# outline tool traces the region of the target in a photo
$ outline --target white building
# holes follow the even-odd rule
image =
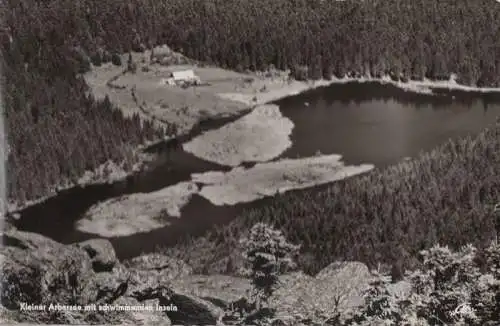
[[[195,75],[194,71],[190,69],[191,70],[187,70],[177,71],[171,72],[170,77],[164,80],[165,83],[169,85],[174,85],[193,84],[197,84],[201,81],[199,77]]]
[[[175,71],[171,73],[171,77],[177,82],[178,81],[190,81],[199,80],[199,78],[195,75],[193,70],[184,70],[182,71]]]

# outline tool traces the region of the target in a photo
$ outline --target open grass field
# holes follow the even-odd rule
[[[206,119],[213,119],[235,115],[250,107],[266,103],[316,87],[329,84],[327,81],[305,82],[290,80],[287,72],[253,73],[241,73],[216,67],[201,65],[174,52],[171,56],[182,59],[172,60],[173,64],[165,65],[151,62],[151,51],[147,50],[143,53],[131,53],[133,60],[138,67],[135,73],[125,72],[128,54],[121,55],[123,66],[118,66],[108,63],[98,67],[93,67],[91,71],[87,72],[84,76],[95,97],[101,99],[107,95],[112,103],[121,109],[127,117],[137,112],[141,118],[151,120],[159,125],[170,128],[172,136],[184,134],[188,132],[199,122]],[[192,69],[200,79],[201,85],[185,88],[165,84],[165,80],[169,77],[171,72]]]

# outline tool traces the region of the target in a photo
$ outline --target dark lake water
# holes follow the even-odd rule
[[[281,157],[292,158],[313,156],[319,152],[323,154],[341,154],[347,164],[371,163],[380,168],[396,163],[406,157],[416,156],[420,151],[430,150],[448,139],[477,133],[488,125],[493,124],[500,113],[500,94],[484,94],[447,91],[435,96],[406,92],[392,86],[373,83],[360,84],[352,83],[322,88],[278,101],[282,113],[296,124],[291,137],[293,144]],[[57,196],[19,212],[21,217],[16,223],[17,227],[23,230],[41,233],[63,243],[71,243],[99,236],[81,232],[74,229],[74,224],[94,203],[125,194],[154,191],[189,179],[191,173],[215,170],[227,170],[229,168],[206,162],[182,151],[181,147],[164,143],[155,146],[150,150],[159,153],[158,159],[148,171],[130,177],[126,180],[109,185],[96,185],[63,191]],[[168,218],[172,225],[146,233],[110,239],[121,259],[152,251],[159,246],[169,246],[185,235],[200,235],[215,224],[227,222],[239,215],[246,208],[264,205],[271,199],[259,200],[251,203],[232,206],[216,207],[202,197],[195,195],[189,204],[183,208],[181,218]],[[179,139],[180,144],[202,131],[219,127],[235,118],[218,121],[210,121],[201,125],[190,135]]]
[[[355,164],[370,163],[380,167],[396,163],[405,157],[414,157],[421,151],[428,151],[449,139],[476,133],[489,124],[494,123],[497,116],[500,116],[500,95],[482,95],[471,93],[445,93],[441,95],[429,95],[406,92],[393,86],[376,84],[360,84],[356,85],[340,85],[329,88],[316,90],[276,102],[284,114],[293,121],[295,125],[292,136],[293,146],[282,155],[291,158],[312,156],[319,152],[323,154],[341,154],[345,162]]]

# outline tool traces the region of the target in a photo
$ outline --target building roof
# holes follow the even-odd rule
[[[172,76],[174,79],[175,80],[189,80],[198,78],[195,75],[193,70],[184,70],[182,71],[176,71],[172,72]]]

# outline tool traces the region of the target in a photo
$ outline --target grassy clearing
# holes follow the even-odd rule
[[[244,78],[236,73],[217,68],[197,68],[197,64],[186,58],[180,64],[162,65],[150,62],[151,51],[147,50],[142,53],[136,52],[131,53],[133,61],[137,64],[138,68],[134,73],[124,71],[124,66],[116,66],[110,63],[95,67],[84,75],[87,82],[96,98],[108,97],[112,103],[116,104],[127,117],[137,113],[144,120],[152,121],[160,126],[167,127],[173,135],[186,133],[199,121],[209,117],[215,117],[219,115],[235,114],[248,107],[242,103],[224,99],[217,96],[217,90],[226,83],[228,87],[220,89],[226,91],[233,90],[228,85],[238,79]],[[205,86],[186,88],[165,85],[164,79],[168,78],[170,71],[193,69]],[[122,63],[128,59],[128,53],[122,56]]]
[[[135,73],[125,72],[123,66],[116,66],[110,63],[103,64],[95,67],[84,75],[86,81],[91,88],[94,96],[99,99],[107,97],[127,116],[138,114],[142,119],[151,121],[160,126],[168,128],[174,136],[187,133],[199,122],[203,120],[235,115],[250,107],[269,102],[310,89],[330,83],[323,80],[312,82],[304,82],[289,80],[288,72],[278,71],[273,71],[265,73],[241,73],[213,66],[202,65],[187,58],[176,52],[170,52],[178,56],[182,56],[182,60],[173,64],[161,64],[150,62],[151,51],[147,50],[142,53],[138,52],[131,52],[132,60],[138,67]],[[202,85],[187,88],[165,85],[164,80],[169,77],[170,72],[191,68],[200,79]],[[124,54],[120,57],[123,63],[127,60],[128,54]]]
[[[234,273],[239,265],[238,239],[255,223],[262,221],[282,229],[290,241],[303,244],[300,267],[309,273],[314,273],[336,260],[354,260],[363,262],[374,268],[379,261],[400,268],[415,268],[419,251],[436,243],[447,244],[456,247],[469,243],[483,245],[495,235],[493,206],[500,196],[500,123],[481,132],[478,136],[448,141],[431,152],[423,153],[416,159],[404,162],[383,170],[375,170],[365,175],[343,180],[319,189],[310,189],[286,193],[272,198],[259,207],[245,212],[228,225],[215,228],[203,237],[184,241],[176,246],[165,250],[185,260],[199,272],[219,272]]]

